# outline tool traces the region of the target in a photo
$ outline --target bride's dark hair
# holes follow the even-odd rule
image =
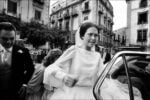
[[[81,24],[79,34],[80,32],[80,36],[81,40],[82,38],[86,32],[88,28],[93,27],[94,27],[98,30],[99,30],[98,26],[95,24],[91,22],[83,22],[85,23]]]

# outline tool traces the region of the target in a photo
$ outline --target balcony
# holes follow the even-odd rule
[[[44,0],[33,0],[33,6],[37,7],[41,9],[45,8],[44,7]]]
[[[33,0],[34,3],[37,3],[41,5],[44,5],[44,0]]]
[[[106,36],[108,31],[106,27],[103,27],[103,31],[105,34]]]
[[[57,20],[62,21],[63,19],[63,17],[61,16],[57,18],[59,19]]]
[[[83,8],[82,12],[85,13],[87,13],[91,11],[89,8]]]
[[[73,9],[71,13],[72,17],[78,16],[78,11],[75,9]]]
[[[63,13],[64,19],[69,19],[70,17],[69,10],[66,10],[64,14]]]
[[[55,23],[55,19],[54,16],[51,16],[50,21],[53,25]]]
[[[0,9],[0,14],[1,14],[5,15],[6,13],[6,9],[2,9],[1,11]]]
[[[57,17],[59,21],[63,20],[63,18],[62,13],[59,13]]]
[[[98,12],[101,14],[105,13],[104,12],[104,11],[103,7],[99,6],[98,8]]]
[[[54,24],[55,22],[54,18],[53,20],[52,18],[51,23]]]

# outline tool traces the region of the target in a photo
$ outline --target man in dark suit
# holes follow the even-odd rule
[[[11,23],[5,22],[1,22],[0,25],[0,99],[3,100],[23,100],[25,94],[26,86],[27,83],[33,74],[34,68],[33,62],[30,56],[28,49],[15,45],[16,32],[16,28]]]

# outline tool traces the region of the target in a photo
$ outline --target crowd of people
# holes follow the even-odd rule
[[[16,29],[12,23],[6,22],[1,22],[0,25],[0,94],[1,100],[64,100],[68,99],[71,100],[94,100],[93,89],[94,84],[101,73],[103,69],[103,64],[110,60],[112,58],[108,57],[104,63],[100,54],[95,47],[98,41],[98,26],[90,22],[86,22],[82,23],[77,32],[75,37],[76,39],[76,43],[63,52],[59,49],[53,49],[49,51],[42,61],[42,63],[36,66],[34,66],[33,62],[29,53],[28,49],[15,45]],[[126,96],[126,94],[122,94],[121,96]],[[108,89],[104,92],[108,93]],[[111,82],[109,79],[107,83]],[[119,90],[115,92],[121,92]]]

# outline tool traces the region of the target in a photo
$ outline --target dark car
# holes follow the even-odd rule
[[[127,92],[128,90],[127,96],[128,100],[135,100],[136,94],[134,93],[136,89],[137,90],[138,90],[141,95],[141,99],[146,100],[150,100],[150,53],[146,52],[134,51],[122,51],[117,53],[116,53],[112,59],[105,67],[103,71],[99,77],[94,87],[93,92],[96,100],[99,100],[104,99],[102,100],[109,99],[101,93],[101,92],[103,88],[101,87],[107,83],[103,81],[110,79],[111,79],[111,81],[115,81],[114,83],[117,81],[121,84],[118,89],[121,89],[118,91],[122,91],[122,86],[126,86]],[[117,97],[110,100],[116,100],[121,99],[116,96]],[[115,93],[116,92],[113,88],[109,90],[113,92]],[[118,93],[114,94],[119,96],[119,93],[117,94]],[[111,82],[107,84],[109,84],[110,87],[111,83]],[[124,99],[126,98],[121,98]]]

